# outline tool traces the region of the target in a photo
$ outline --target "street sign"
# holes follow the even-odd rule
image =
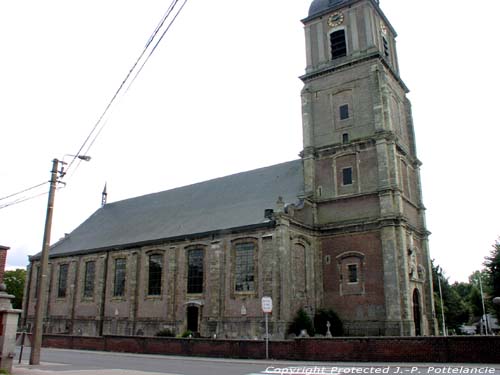
[[[263,297],[262,300],[262,311],[265,313],[271,313],[273,308],[272,299],[271,297]]]

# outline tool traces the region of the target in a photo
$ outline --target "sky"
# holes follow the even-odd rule
[[[305,68],[304,34],[300,20],[306,17],[311,0],[189,0],[183,10],[131,88],[119,98],[106,118],[105,126],[89,150],[91,161],[73,165],[56,195],[52,232],[52,243],[74,229],[100,207],[103,187],[107,183],[108,203],[295,159],[302,148],[300,78]],[[398,33],[397,43],[401,77],[410,90],[419,158],[423,163],[421,173],[432,257],[452,281],[465,281],[472,272],[480,268],[500,232],[498,214],[500,207],[498,188],[500,184],[498,145],[499,137],[498,90],[500,86],[497,17],[500,12],[498,0],[476,0],[473,7],[464,1],[430,1],[380,0],[381,7]],[[52,159],[68,161],[76,154],[169,6],[170,0],[20,0],[0,2],[0,135],[0,198],[49,180]],[[0,245],[9,246],[7,268],[26,267],[29,256],[41,251],[47,194],[0,210]],[[49,185],[44,185],[16,198],[46,193]],[[0,205],[10,202],[13,198],[0,200]]]

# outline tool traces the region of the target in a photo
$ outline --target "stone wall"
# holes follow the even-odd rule
[[[128,249],[70,256],[50,259],[49,286],[47,290],[48,303],[44,323],[44,332],[51,334],[67,334],[88,336],[121,335],[153,336],[160,330],[169,329],[175,334],[181,334],[188,329],[187,314],[188,307],[195,306],[198,310],[198,334],[203,337],[246,338],[263,337],[263,318],[261,310],[261,297],[272,296],[274,303],[274,311],[269,323],[275,338],[285,338],[287,326],[297,309],[306,305],[316,308],[320,301],[317,296],[320,259],[312,240],[299,228],[293,228],[285,218],[279,222],[278,229],[271,227],[207,237],[145,246]],[[255,244],[254,267],[254,291],[235,291],[235,259],[234,248],[237,243],[250,243]],[[187,289],[188,278],[187,253],[190,249],[203,249],[203,289],[201,293],[189,293]],[[149,257],[156,254],[162,255],[161,292],[150,296],[148,290],[149,268]],[[32,286],[26,295],[27,324],[31,323],[34,315],[38,262],[30,266],[29,278]],[[115,296],[115,265],[117,259],[124,259],[126,263],[124,290],[123,295]],[[86,265],[89,261],[95,263],[94,289],[90,296],[85,294]],[[59,294],[61,265],[67,265],[67,276],[65,293]]]

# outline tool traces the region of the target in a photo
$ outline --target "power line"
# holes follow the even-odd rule
[[[17,200],[0,205],[0,209],[2,209],[15,205],[34,199],[48,194],[48,190],[47,192],[45,192],[34,195],[27,197],[22,197],[17,199]],[[63,185],[62,187],[58,187],[57,190],[64,188]],[[43,184],[48,184],[48,182],[47,182]]]
[[[101,127],[99,128],[104,118],[108,113],[114,103],[143,58],[151,44],[155,39],[170,15],[180,0],[173,0],[148,40],[141,53],[132,66],[117,90],[107,105],[99,118],[83,143],[71,161],[66,169],[66,173],[71,168],[77,158],[81,153],[96,131],[99,127],[98,133],[93,137],[85,152],[86,155],[107,123],[107,121],[103,123]],[[161,36],[159,41],[155,45],[143,64],[141,66],[138,72],[134,76],[133,81],[127,86],[127,92],[156,48],[184,6],[187,0],[185,0],[183,4]],[[80,163],[78,163],[74,170],[76,170]]]
[[[15,196],[31,190],[39,187],[44,185],[48,183],[49,182],[44,182],[39,184],[38,184],[20,191],[16,193],[8,195],[4,197],[0,198],[0,200],[4,200]]]
[[[135,74],[127,88],[125,92],[126,94],[141,72],[160,43],[187,2],[186,0],[183,3],[154,46]],[[89,145],[84,154],[87,154],[102,131],[107,123],[107,120],[99,130],[94,138]],[[150,38],[143,52],[132,68],[129,73],[131,73],[135,68],[144,55],[144,54],[154,38]],[[164,17],[155,31],[154,35],[156,36],[159,30],[166,20]],[[178,0],[175,0],[173,7],[178,3]],[[170,15],[171,11],[165,16]],[[127,75],[127,80],[129,77]],[[76,166],[78,167],[80,163]]]
[[[44,192],[39,194],[24,198],[19,198],[19,199],[12,202],[7,203],[2,205],[0,205],[0,209],[2,209],[15,205],[22,203],[35,198],[48,194],[48,192]]]

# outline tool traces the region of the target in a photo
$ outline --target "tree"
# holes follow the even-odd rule
[[[459,288],[453,288],[449,282],[440,266],[435,266],[433,261],[432,263],[433,279],[435,294],[435,308],[437,315],[439,325],[442,331],[441,297],[439,291],[439,281],[441,286],[444,309],[445,321],[446,325],[449,330],[457,330],[463,324],[469,322],[470,312],[469,307],[459,293]]]
[[[489,256],[485,258],[484,264],[486,268],[486,271],[489,277],[489,285],[491,289],[490,291],[488,300],[490,301],[494,297],[500,297],[500,239],[495,242]],[[500,320],[500,308],[497,304],[494,307],[498,319]]]
[[[5,271],[4,276],[4,282],[7,288],[7,293],[13,295],[15,297],[12,301],[13,309],[21,309],[24,291],[24,287],[26,276],[26,269],[17,269],[13,271]]]

